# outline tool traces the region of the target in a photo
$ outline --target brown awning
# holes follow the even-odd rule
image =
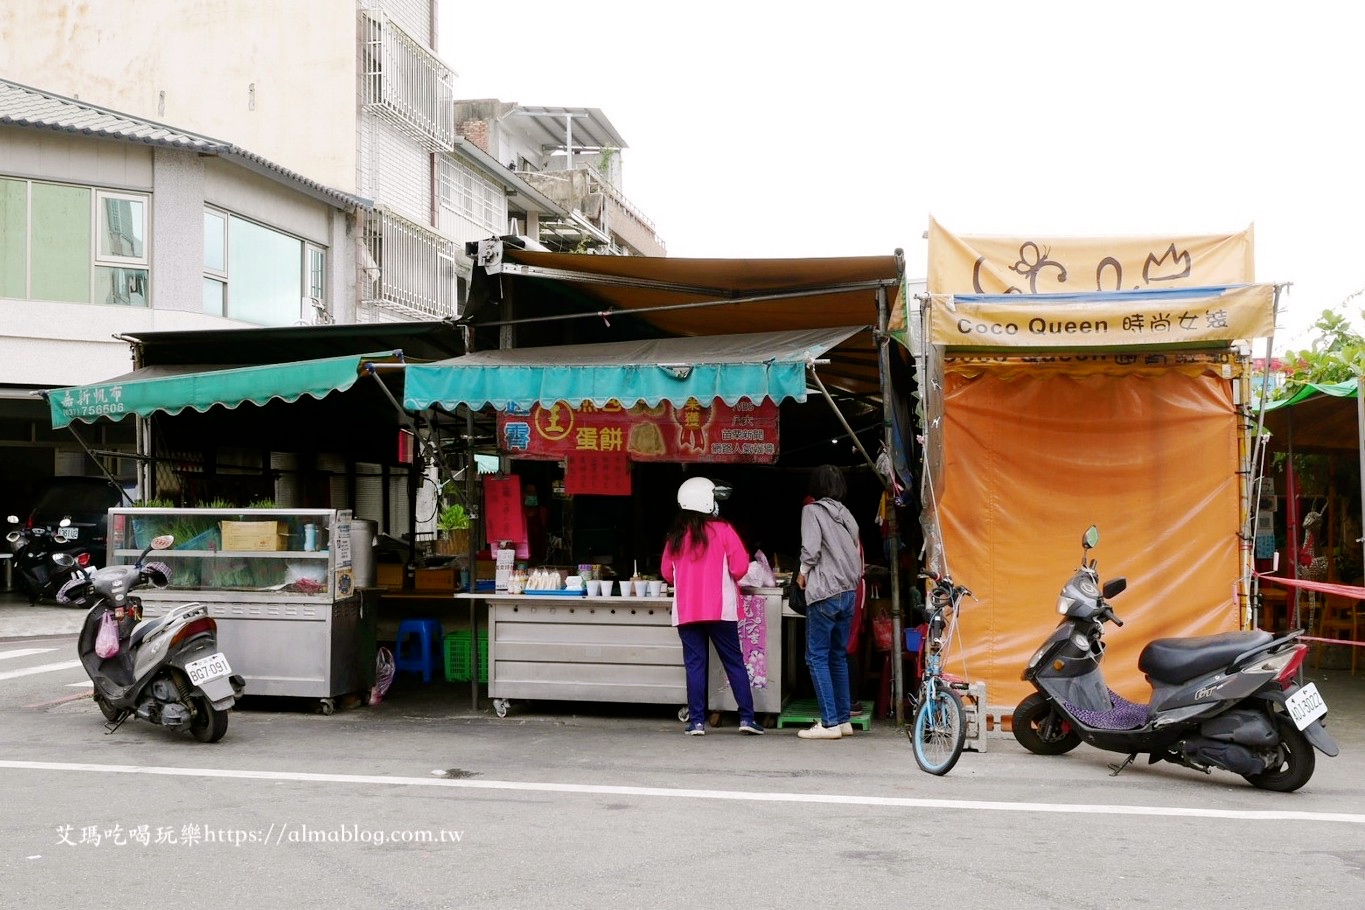
[[[902,292],[903,260],[896,256],[801,259],[695,259],[605,256],[527,251],[505,247],[480,255],[481,268],[476,268],[464,320],[478,327],[503,320],[500,303],[514,301],[513,319],[577,319],[596,316],[620,330],[622,340],[644,325],[657,335],[702,336],[878,324],[877,293],[884,289],[889,309],[894,310]],[[819,372],[826,384],[860,395],[880,395],[877,345],[871,333],[859,333],[827,354],[831,362]]]

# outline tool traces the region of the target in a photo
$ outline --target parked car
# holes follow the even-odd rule
[[[105,558],[108,528],[108,510],[124,501],[121,489],[103,477],[63,476],[46,481],[27,520],[27,527],[44,526],[58,543],[56,549],[88,547],[96,565],[103,566]],[[71,521],[66,527],[59,526],[64,517]]]

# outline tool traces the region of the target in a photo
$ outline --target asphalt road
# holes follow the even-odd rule
[[[108,736],[78,666],[71,633],[31,635],[75,619],[57,612],[41,623],[0,603],[0,893],[10,910],[63,907],[647,908],[943,905],[982,908],[1255,906],[1358,907],[1365,884],[1365,681],[1337,672],[1318,674],[1342,756],[1318,759],[1317,774],[1298,794],[1261,793],[1233,775],[1136,764],[1114,778],[1105,767],[1114,757],[1085,747],[1057,759],[1028,755],[1011,738],[991,737],[985,753],[968,752],[946,778],[920,773],[903,736],[885,722],[848,741],[805,742],[788,729],[748,738],[725,726],[703,737],[683,737],[672,708],[536,703],[516,705],[506,718],[468,708],[468,687],[400,679],[382,704],[320,716],[307,703],[276,703],[235,711],[225,740],[212,745],[133,721]]]

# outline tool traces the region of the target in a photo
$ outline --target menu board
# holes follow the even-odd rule
[[[498,412],[499,449],[512,456],[560,460],[571,454],[622,453],[631,461],[686,462],[775,463],[779,452],[779,409],[775,403],[743,400],[732,406],[716,401],[704,406],[694,398],[679,406],[664,401],[654,407],[640,404],[627,408],[614,401],[600,407],[586,403],[575,408],[564,403]]]

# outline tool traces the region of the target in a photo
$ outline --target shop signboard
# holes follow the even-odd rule
[[[498,412],[499,449],[513,456],[557,460],[572,455],[623,453],[630,461],[680,462],[774,463],[779,453],[779,409],[771,400],[756,404],[744,399],[731,406],[717,400],[705,405],[692,398],[680,406],[664,401],[653,407],[641,403],[628,408],[614,401],[600,407],[587,403],[575,408],[562,401],[550,406],[537,405]]]

